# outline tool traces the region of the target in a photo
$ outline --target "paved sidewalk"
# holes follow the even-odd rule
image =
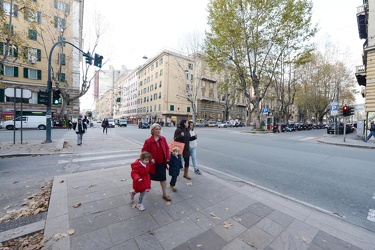
[[[168,189],[168,193],[172,198],[172,202],[167,202],[162,199],[160,185],[156,182],[152,182],[152,190],[145,195],[144,202],[146,210],[140,212],[128,196],[132,185],[129,167],[113,168],[56,176],[54,180],[52,193],[44,231],[46,241],[45,249],[200,249],[367,249],[375,250],[375,233],[369,231],[346,222],[327,211],[319,211],[258,187],[252,186],[230,176],[219,178],[215,172],[204,172],[201,176],[191,173],[192,181],[179,177],[177,184],[178,192],[173,192]],[[342,136],[325,136],[319,139],[320,142],[354,147],[375,148],[375,141],[364,142],[356,139],[354,135],[347,135],[345,143]],[[91,146],[84,143],[81,147],[69,144],[71,152],[88,151]],[[65,141],[74,141],[75,135],[68,134],[64,139],[54,143],[56,148],[61,148]],[[139,150],[140,147],[128,142],[126,150]],[[139,198],[136,194],[135,201]]]

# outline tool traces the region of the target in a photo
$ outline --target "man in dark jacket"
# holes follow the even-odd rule
[[[77,145],[81,145],[82,143],[82,139],[83,135],[85,132],[87,128],[86,123],[82,122],[82,118],[78,118],[78,123],[75,123],[73,127],[73,128],[77,135]]]

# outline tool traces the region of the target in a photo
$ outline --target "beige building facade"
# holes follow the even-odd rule
[[[12,42],[8,48],[6,45],[6,37],[4,34],[0,36],[0,59],[2,62],[0,76],[0,120],[8,120],[13,118],[14,106],[16,106],[16,110],[20,112],[21,104],[24,112],[46,112],[46,105],[38,103],[38,91],[47,89],[48,67],[48,61],[49,53],[54,43],[61,40],[65,40],[70,42],[76,46],[81,48],[82,41],[83,9],[84,1],[76,0],[35,0],[29,2],[35,4],[35,9],[29,10],[17,5],[18,1],[13,1],[12,7],[9,1],[4,0],[3,9],[6,22],[8,25],[10,16],[12,17],[11,28],[13,31],[23,35],[22,39],[26,42],[27,46],[18,46],[16,42]],[[73,93],[78,91],[80,86],[80,74],[79,67],[81,59],[81,54],[71,46],[66,45],[64,46],[57,46],[54,50],[51,58],[52,76],[56,81],[52,81],[52,88],[55,88],[55,83],[59,81],[59,87],[68,93]],[[61,119],[65,116],[73,115],[79,113],[79,101],[77,100],[67,106],[65,114],[61,113],[61,104],[56,105],[52,105],[53,120]],[[21,91],[24,95],[21,97],[17,92]],[[4,61],[4,55],[8,53],[7,57]],[[12,93],[16,89],[16,97]]]

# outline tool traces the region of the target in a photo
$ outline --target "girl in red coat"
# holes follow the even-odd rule
[[[145,208],[142,202],[146,191],[148,192],[151,187],[151,180],[149,174],[150,162],[152,158],[151,154],[147,152],[142,152],[139,158],[135,162],[131,164],[132,172],[131,170],[131,175],[133,182],[133,190],[130,191],[130,196],[133,201],[136,193],[140,193],[139,200],[139,201],[136,207],[141,211],[145,210]]]

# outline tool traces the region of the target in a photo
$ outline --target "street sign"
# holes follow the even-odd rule
[[[24,98],[31,98],[31,91],[26,89],[20,89],[16,88],[16,98],[21,98],[21,91],[23,91],[22,96]],[[5,95],[8,97],[14,97],[14,88],[6,88],[5,91]]]
[[[331,102],[330,105],[330,115],[333,116],[337,116],[338,114],[338,106],[337,102]]]
[[[263,110],[263,114],[268,114],[268,108],[264,108]]]

